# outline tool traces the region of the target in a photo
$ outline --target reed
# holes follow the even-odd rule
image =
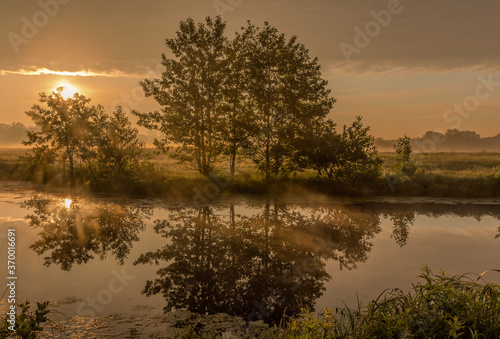
[[[305,308],[300,315],[286,319],[284,329],[276,336],[280,338],[442,338],[498,338],[500,334],[500,285],[480,283],[466,275],[456,276],[448,276],[442,271],[435,275],[426,265],[419,276],[421,281],[414,284],[410,292],[404,292],[399,289],[386,290],[375,300],[363,307],[359,301],[356,309],[326,309],[319,315],[315,315]]]

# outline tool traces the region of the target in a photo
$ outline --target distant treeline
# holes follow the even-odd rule
[[[500,132],[498,135],[491,137],[481,137],[478,133],[471,131],[460,131],[456,129],[449,129],[445,134],[431,131],[426,132],[421,138],[412,138],[411,143],[414,152],[420,153],[421,152],[480,152],[485,151],[492,152],[496,152],[500,151]],[[394,151],[394,146],[397,142],[397,140],[386,140],[382,138],[377,138],[375,141],[375,145],[381,152]]]
[[[33,131],[36,127],[28,127],[23,124],[18,122],[15,122],[11,124],[0,123],[0,145],[13,147],[16,146],[21,147],[21,141],[25,138],[28,131]]]
[[[443,134],[436,132],[428,131],[421,138],[412,138],[412,147],[415,152],[447,152],[456,151],[479,152],[483,151],[496,152],[500,151],[500,133],[492,137],[482,137],[477,133],[473,131],[460,131],[456,129],[452,129]],[[18,121],[10,124],[0,123],[0,146],[9,147],[22,147],[21,141],[26,138],[27,131],[33,131],[37,128],[33,126],[26,126]],[[381,152],[390,152],[394,151],[394,146],[397,142],[397,140],[378,138],[375,141],[375,145]],[[153,133],[148,131],[147,135],[142,133],[137,137],[148,146],[152,146],[155,137],[157,137],[157,133]]]
[[[18,122],[14,122],[10,124],[0,123],[0,146],[7,147],[24,147],[21,143],[23,139],[26,139],[28,131],[32,132],[37,130],[37,128],[33,126],[26,126],[22,123]],[[138,138],[148,146],[153,146],[154,139],[157,135],[157,133],[153,133],[148,131],[147,134],[139,134]]]

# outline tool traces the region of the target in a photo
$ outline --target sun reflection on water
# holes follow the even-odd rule
[[[64,201],[64,203],[63,203],[67,210],[69,210],[72,204],[72,199],[70,199],[66,198]]]

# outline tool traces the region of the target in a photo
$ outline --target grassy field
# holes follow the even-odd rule
[[[149,164],[141,175],[142,188],[131,193],[166,195],[176,194],[180,196],[193,195],[193,190],[203,191],[208,187],[214,189],[214,181],[217,186],[216,190],[235,193],[279,194],[294,192],[300,195],[310,190],[335,195],[385,195],[408,196],[453,197],[500,197],[500,153],[439,153],[415,154],[414,159],[418,170],[412,177],[401,177],[392,173],[391,169],[396,153],[382,153],[383,165],[383,175],[371,183],[355,187],[339,182],[331,182],[323,178],[319,178],[314,171],[306,171],[267,181],[256,169],[250,159],[237,162],[237,172],[234,178],[228,179],[228,160],[222,159],[215,166],[213,178],[206,178],[185,164],[179,164],[166,154],[157,154],[154,149],[145,149],[141,162]],[[0,152],[0,180],[27,180],[30,174],[20,159],[28,150],[19,148],[2,148]]]
[[[0,148],[0,180],[22,180],[27,174],[24,167],[20,158],[26,153],[27,149],[25,148]]]
[[[449,175],[459,177],[472,177],[494,175],[500,174],[500,153],[482,153],[427,153],[414,155],[414,160],[418,169],[422,173],[437,174],[447,176]],[[384,162],[384,171],[389,173],[391,164],[394,163],[395,153],[382,153],[381,155]]]

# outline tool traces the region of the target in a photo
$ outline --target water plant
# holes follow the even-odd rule
[[[470,338],[497,338],[500,334],[500,286],[495,284],[479,283],[467,275],[447,276],[444,271],[434,274],[426,265],[419,276],[423,280],[413,285],[410,292],[405,292],[399,289],[386,290],[376,299],[363,306],[358,302],[358,309],[326,309],[318,316],[305,309],[300,315],[287,319],[283,330],[279,337],[284,338]]]
[[[15,323],[13,326],[9,321],[9,317],[8,315],[0,322],[0,338],[20,338],[27,339],[38,338],[40,333],[47,327],[52,331],[48,332],[54,334],[57,332],[62,333],[60,326],[55,321],[51,320],[49,316],[54,312],[48,309],[48,301],[41,303],[37,302],[37,308],[33,311],[30,310],[31,306],[29,300],[16,306],[21,310],[21,314],[16,314],[14,319]],[[13,327],[15,331],[11,331]]]

